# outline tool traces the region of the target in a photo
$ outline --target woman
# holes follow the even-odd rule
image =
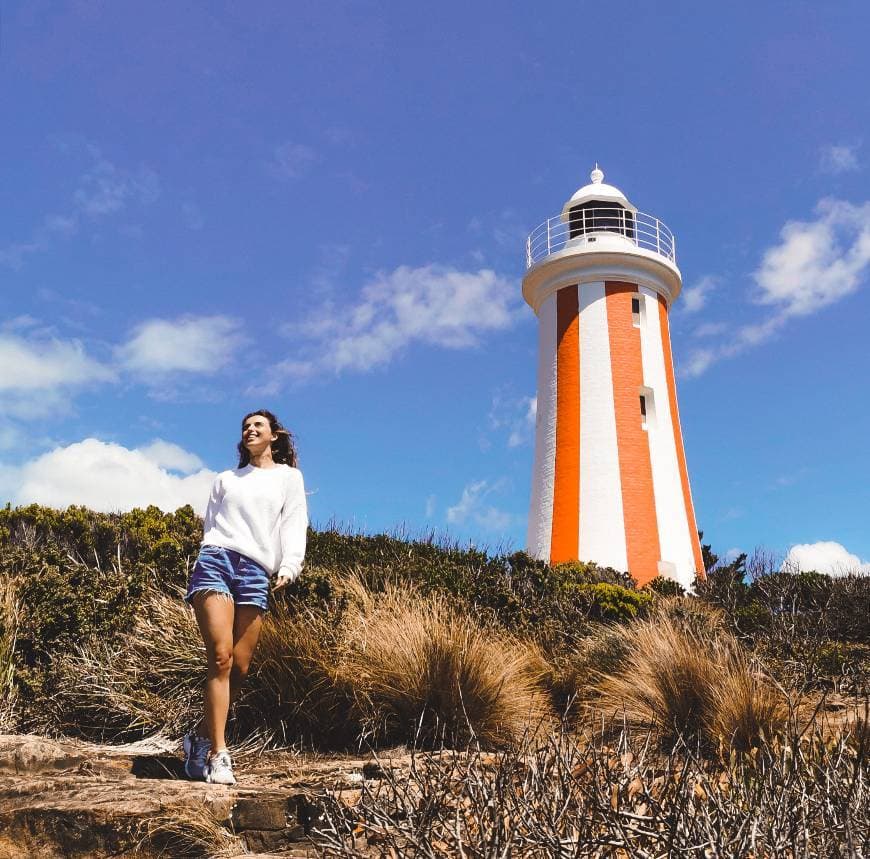
[[[302,474],[296,467],[297,459],[292,437],[271,412],[262,409],[244,416],[237,469],[221,472],[213,484],[205,516],[203,541],[184,600],[192,604],[207,654],[204,714],[198,725],[184,738],[185,768],[188,777],[223,784],[235,784],[231,759],[225,743],[225,727],[230,703],[236,698],[244,681],[260,632],[272,575],[274,591],[299,577],[304,556],[307,524],[307,513]]]

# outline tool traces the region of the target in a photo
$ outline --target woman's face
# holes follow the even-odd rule
[[[277,435],[272,432],[267,417],[260,415],[253,415],[245,420],[242,430],[242,442],[251,455],[258,455],[271,446],[271,443],[277,439]]]

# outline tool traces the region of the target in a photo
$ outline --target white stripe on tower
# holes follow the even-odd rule
[[[527,544],[529,552],[533,557],[548,561],[550,556],[555,475],[557,368],[556,319],[556,296],[554,292],[543,304],[538,311],[539,327],[539,347],[537,377],[537,402],[535,447]]]
[[[646,287],[638,287],[644,304],[641,330],[641,350],[645,385],[653,391],[654,416],[648,416],[648,432],[656,512],[660,545],[661,561],[674,566],[659,568],[664,575],[675,578],[685,587],[691,586],[694,578],[694,559],[678,462],[673,422],[669,400],[659,314],[657,293]]]
[[[618,452],[605,289],[604,281],[581,284],[579,326],[581,382],[580,433],[580,513],[579,558],[621,570],[628,569]]]

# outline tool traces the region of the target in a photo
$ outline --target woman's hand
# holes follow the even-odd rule
[[[294,580],[294,577],[289,574],[278,573],[275,577],[272,586],[272,590],[273,592],[281,589]]]

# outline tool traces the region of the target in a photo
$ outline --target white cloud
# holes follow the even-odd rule
[[[0,450],[8,450],[12,449],[20,443],[21,433],[13,427],[9,425],[0,425]]]
[[[680,374],[688,378],[695,378],[701,375],[711,366],[716,362],[719,356],[717,350],[704,348],[694,350],[689,356],[688,360],[680,364]]]
[[[202,460],[196,455],[183,449],[178,445],[156,438],[152,443],[138,450],[142,455],[156,466],[171,471],[176,471],[186,475],[201,470],[204,466]]]
[[[820,153],[820,169],[824,172],[834,175],[859,170],[859,163],[857,152],[860,146],[844,144],[835,145],[822,146]]]
[[[523,445],[533,438],[536,423],[537,403],[537,397],[526,398],[526,406],[522,424],[513,428],[508,439],[508,447],[515,447]]]
[[[435,514],[437,497],[433,494],[427,497],[425,504],[425,519],[431,519]]]
[[[517,318],[519,292],[515,284],[485,268],[472,273],[435,265],[414,268],[402,266],[391,272],[381,273],[363,288],[359,301],[344,308],[328,302],[304,322],[287,330],[295,337],[307,340],[307,353],[291,358],[280,367],[282,375],[303,378],[322,370],[337,373],[348,371],[364,372],[386,365],[413,343],[423,343],[453,349],[475,347],[484,333],[510,328]]]
[[[816,571],[835,576],[856,573],[870,576],[870,562],[863,561],[857,556],[851,553],[841,544],[833,541],[821,541],[810,544],[797,544],[791,547],[782,565],[783,571]]]
[[[448,508],[446,515],[448,523],[458,525],[473,523],[484,530],[494,532],[503,532],[517,523],[517,517],[488,503],[486,498],[504,488],[504,481],[491,482],[482,480],[466,485],[457,504]]]
[[[154,319],[143,322],[135,329],[130,340],[118,349],[118,358],[125,369],[144,376],[161,376],[171,373],[212,373],[228,364],[236,351],[244,341],[238,321],[217,315],[202,317],[184,317],[176,320]]]
[[[28,340],[10,334],[0,334],[0,366],[4,367],[0,378],[0,391],[42,389],[81,385],[95,382],[112,380],[113,375],[109,369],[87,355],[80,341],[52,339]]]
[[[718,278],[711,275],[705,275],[692,286],[686,289],[681,293],[680,300],[680,305],[684,313],[697,313],[705,306],[710,295],[718,286],[720,282]]]
[[[305,175],[318,160],[318,156],[314,149],[306,145],[293,142],[286,142],[275,147],[272,160],[269,165],[270,172],[281,179],[297,179]]]
[[[691,333],[693,337],[704,339],[718,336],[723,334],[729,330],[729,324],[725,322],[705,322],[697,326]]]
[[[684,376],[699,376],[717,361],[738,355],[767,341],[785,327],[791,319],[811,315],[857,291],[865,282],[870,266],[870,203],[859,205],[829,198],[819,202],[816,208],[817,218],[811,221],[789,221],[781,229],[779,242],[765,251],[760,265],[753,276],[759,291],[754,300],[756,304],[770,306],[774,312],[765,319],[744,325],[732,333],[723,332],[723,341],[693,351],[680,370]]]
[[[537,398],[528,396],[516,397],[510,396],[499,390],[494,394],[488,418],[490,429],[497,430],[508,430],[507,447],[514,448],[529,443],[533,439],[536,420]],[[485,444],[489,446],[489,440],[485,438]]]
[[[176,467],[182,462],[186,470],[199,461],[195,456],[172,444],[158,440],[144,449],[129,449],[119,445],[89,438],[79,442],[56,448],[17,467],[3,467],[0,471],[0,481],[9,501],[15,504],[39,503],[55,507],[82,505],[104,512],[123,511],[154,504],[165,511],[172,511],[186,504],[191,504],[198,513],[203,514],[215,473],[203,468],[182,476],[171,473],[154,459],[173,460],[169,467]]]
[[[833,199],[824,199],[817,206],[818,219],[808,222],[790,221],[781,229],[781,242],[765,252],[761,265],[754,275],[761,292],[757,302],[778,307],[784,316],[801,316],[810,314],[837,301],[854,292],[860,285],[870,265],[870,202],[860,206]]]
[[[83,345],[78,340],[65,340],[41,336],[26,338],[13,334],[0,332],[0,407],[5,417],[40,416],[64,410],[73,390],[93,384],[114,381],[115,375],[113,371],[87,354]]]

